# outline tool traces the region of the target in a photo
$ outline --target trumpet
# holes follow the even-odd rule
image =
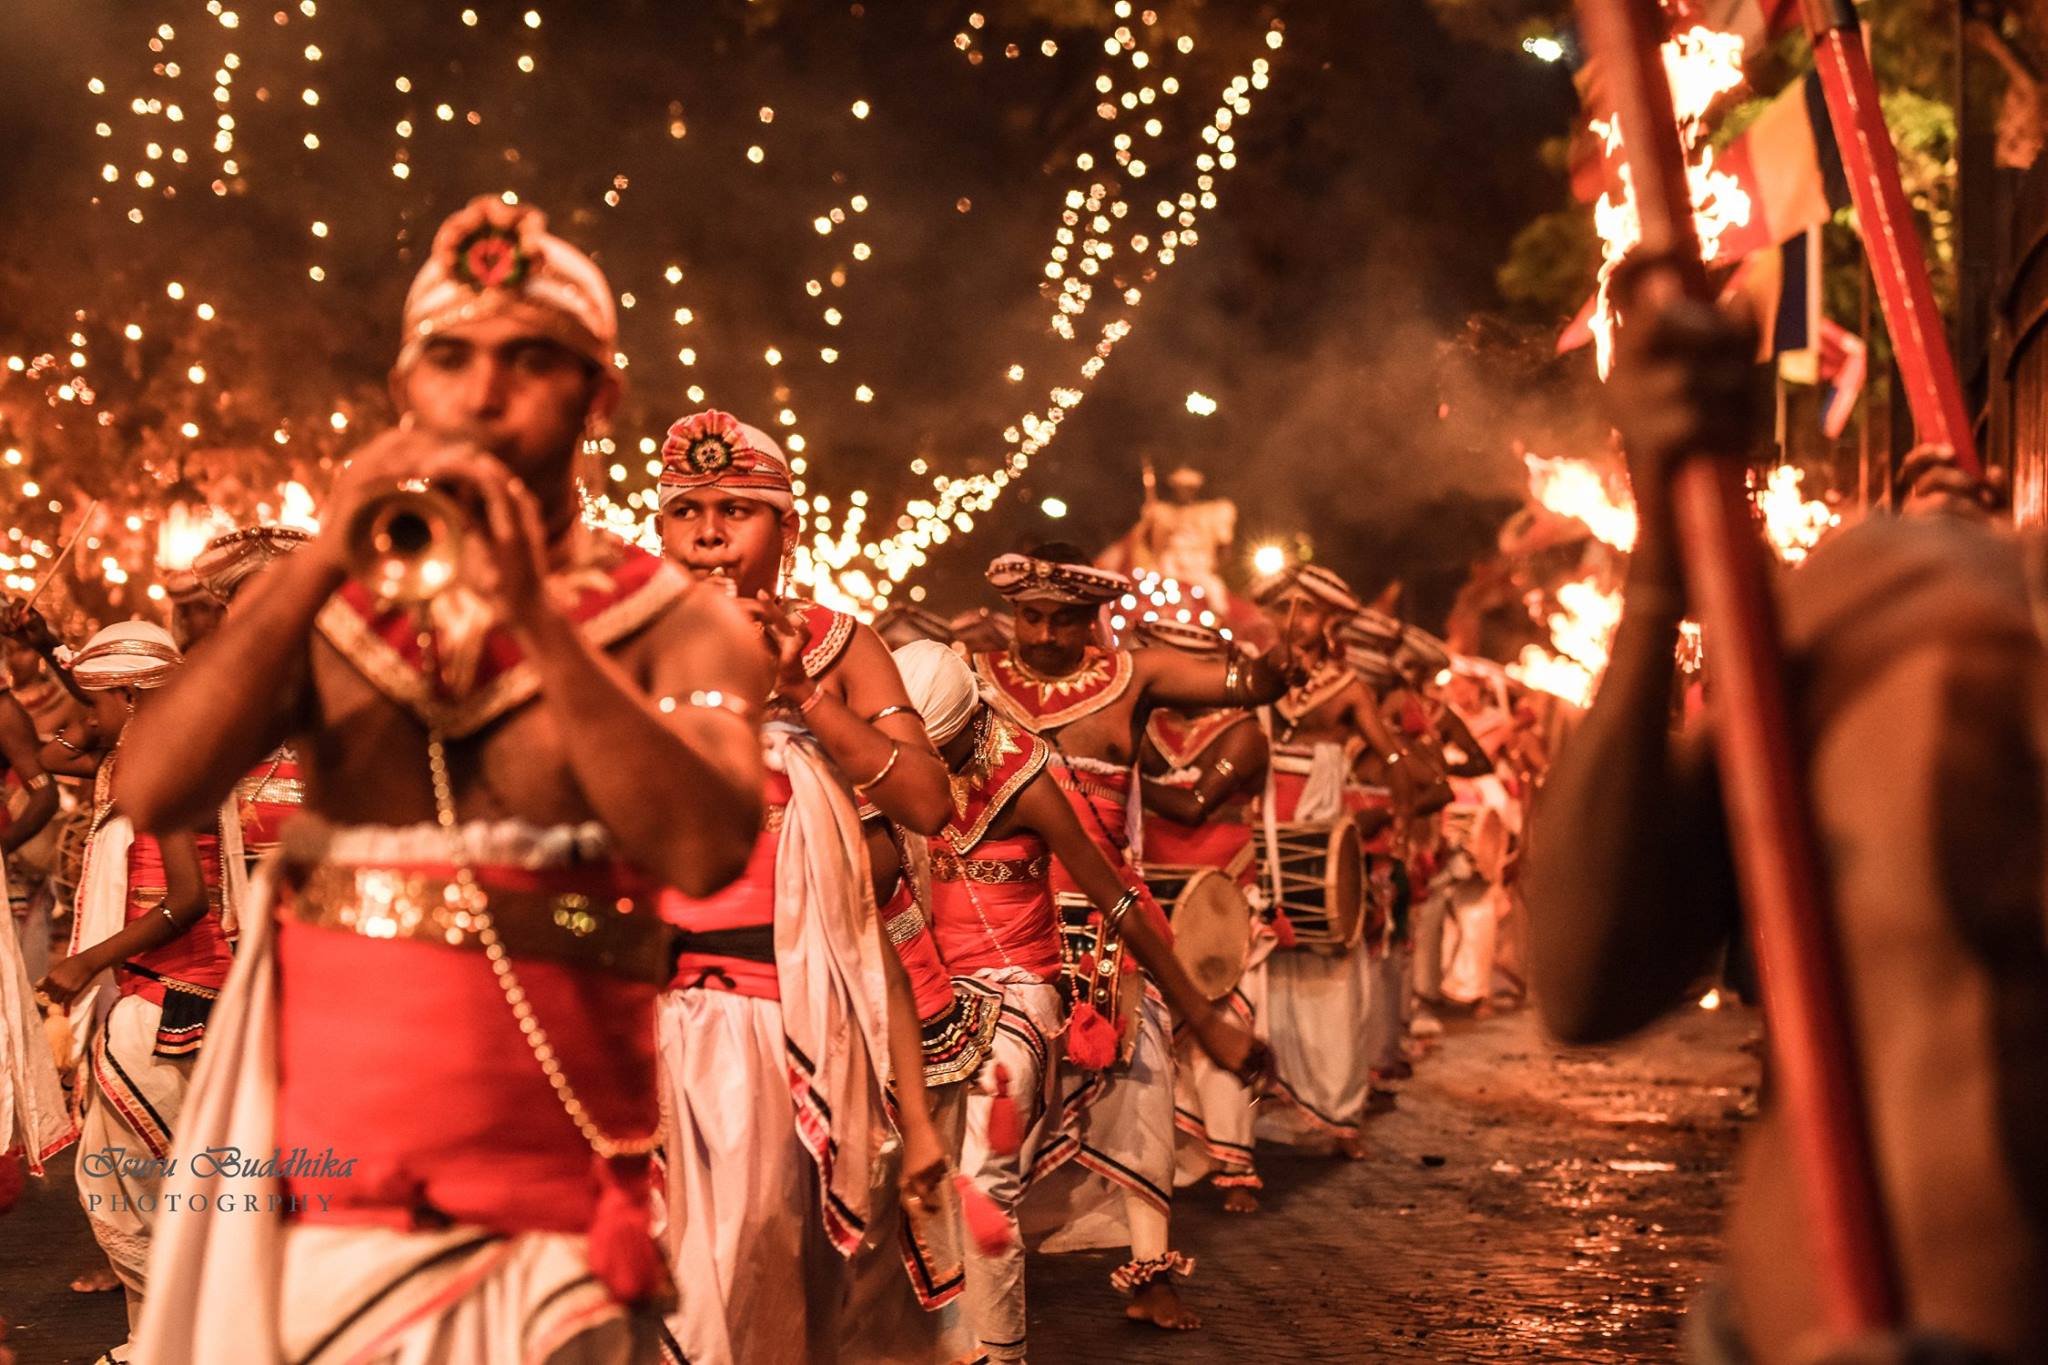
[[[432,600],[455,583],[471,521],[470,512],[447,493],[420,483],[399,486],[364,502],[345,530],[352,573],[381,603],[412,605]]]

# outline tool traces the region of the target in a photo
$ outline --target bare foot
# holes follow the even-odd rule
[[[1239,1214],[1256,1213],[1260,1207],[1257,1197],[1249,1187],[1236,1186],[1225,1190],[1222,1205],[1225,1212]]]
[[[109,1292],[119,1289],[121,1285],[111,1267],[102,1266],[96,1269],[86,1272],[73,1279],[70,1286],[73,1291],[81,1293],[92,1293]]]
[[[1184,1304],[1165,1275],[1136,1290],[1126,1310],[1126,1317],[1138,1321],[1148,1321],[1166,1330],[1194,1330],[1201,1326],[1199,1317]]]
[[[1355,1133],[1339,1141],[1338,1154],[1349,1160],[1365,1160],[1371,1153],[1364,1133]]]

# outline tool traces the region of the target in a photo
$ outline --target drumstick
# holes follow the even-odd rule
[[[20,610],[25,620],[27,613],[68,558],[72,550],[81,538],[92,514],[97,507],[98,499],[94,498],[89,500],[84,514],[70,539],[65,542],[31,593],[21,604]]]

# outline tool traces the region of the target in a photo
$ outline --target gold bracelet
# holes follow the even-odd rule
[[[856,792],[864,792],[878,785],[890,775],[901,756],[902,748],[900,743],[891,740],[891,750],[890,755],[877,774],[866,782],[858,782],[853,785]]]

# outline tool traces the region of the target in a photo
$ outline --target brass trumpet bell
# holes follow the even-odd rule
[[[406,606],[431,600],[456,583],[468,517],[461,506],[445,494],[426,487],[401,487],[367,501],[352,520],[346,538],[355,577],[381,602]]]

